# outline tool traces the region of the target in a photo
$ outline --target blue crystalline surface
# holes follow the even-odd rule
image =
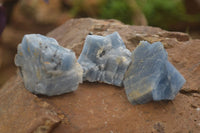
[[[129,67],[125,75],[124,84],[126,93],[129,101],[133,104],[142,104],[150,101],[153,100],[157,101],[162,100],[170,100],[174,99],[174,98],[185,82],[184,78],[168,60],[168,56],[161,42],[156,42],[152,44],[149,43],[145,41],[141,41],[139,46],[133,51],[131,56],[132,60],[132,62]]]
[[[73,52],[58,45],[57,41],[55,39],[46,37],[38,34],[30,34],[23,37],[22,43],[18,45],[18,52],[15,58],[15,64],[20,68],[20,72],[24,82],[26,89],[36,94],[41,94],[50,96],[57,95],[73,91],[77,89],[79,82],[82,82],[82,68],[77,62],[74,52]]]
[[[84,46],[81,54],[79,57],[78,61],[81,65],[83,69],[83,80],[87,80],[91,82],[99,81],[118,86],[123,86],[123,82],[124,74],[126,71],[131,60],[130,57],[131,53],[125,46],[121,38],[117,32],[115,32],[111,34],[104,37],[102,36],[92,35],[88,35],[86,38]]]

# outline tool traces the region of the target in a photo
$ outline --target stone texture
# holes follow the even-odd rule
[[[57,133],[65,131],[67,129],[72,132],[142,132],[157,131],[154,126],[158,123],[161,123],[164,132],[197,132],[200,130],[199,121],[199,113],[197,110],[199,107],[198,103],[200,102],[199,96],[200,73],[199,69],[200,65],[198,65],[200,58],[199,52],[200,46],[200,40],[190,40],[190,38],[187,34],[178,32],[171,32],[163,30],[159,28],[143,26],[133,26],[125,25],[115,20],[106,20],[108,21],[91,19],[72,19],[48,34],[48,36],[56,38],[61,45],[71,49],[79,56],[84,45],[85,37],[90,33],[105,36],[117,31],[126,45],[126,46],[131,52],[135,49],[141,40],[145,40],[151,43],[158,41],[162,42],[168,54],[168,59],[180,72],[186,80],[181,92],[177,96],[172,102],[151,102],[147,104],[132,106],[127,100],[124,90],[120,90],[116,87],[104,84],[90,83],[85,82],[84,84],[80,85],[78,91],[72,94],[51,99],[45,99],[54,104],[67,114],[70,120],[66,122],[72,124],[62,124],[53,132]],[[69,101],[68,103],[61,103],[63,99]],[[183,95],[183,90],[187,90]],[[195,104],[195,108],[191,106]]]
[[[81,66],[77,62],[75,54],[71,50],[63,48],[59,45],[55,39],[46,37],[39,34],[30,34],[23,37],[22,43],[18,45],[18,52],[15,58],[15,64],[19,67],[20,73],[23,79],[26,89],[36,94],[41,94],[50,96],[54,95],[58,95],[76,90],[80,82],[82,82],[82,70]]]
[[[47,103],[48,102],[43,101],[30,93],[23,87],[21,79],[16,76],[9,80],[11,82],[7,82],[1,90],[0,88],[0,120],[1,118],[0,127],[0,132],[3,133],[26,133],[30,132],[39,133],[45,133],[50,132],[59,124],[60,120],[61,120],[53,107]]]
[[[58,40],[60,45],[73,50],[79,56],[83,47],[85,39],[89,32],[93,32],[93,34],[105,36],[116,31],[119,33],[127,47],[131,52],[138,45],[140,40],[145,40],[151,43],[157,41],[161,41],[168,52],[169,60],[180,72],[185,78],[187,82],[186,83],[173,101],[167,102],[152,102],[142,105],[136,105],[134,106],[128,102],[124,89],[114,86],[106,84],[92,83],[85,82],[79,86],[78,90],[73,93],[70,93],[54,97],[38,97],[47,102],[63,113],[62,118],[63,118],[62,122],[51,133],[80,132],[149,132],[156,132],[160,131],[169,132],[191,132],[198,133],[200,129],[199,123],[200,118],[199,111],[200,96],[198,88],[200,87],[200,64],[199,66],[200,54],[199,50],[200,48],[200,40],[189,40],[189,35],[182,33],[165,31],[157,28],[142,26],[132,26],[126,25],[114,20],[97,20],[88,18],[86,19],[72,19],[48,34],[48,36],[53,37]],[[16,112],[16,115],[21,115],[21,118],[31,117],[31,118],[40,119],[40,115],[37,117],[33,116],[33,113],[28,113],[27,117],[19,108],[17,104],[13,104],[8,98],[3,99],[5,100],[1,100],[1,104],[0,108],[4,108],[4,106],[11,106],[10,112]],[[13,92],[7,97],[11,97],[15,96],[16,90],[26,91],[22,85],[22,81],[16,81],[14,78],[7,82],[8,85],[2,87],[3,90],[9,90]],[[21,125],[15,125],[16,129],[8,123],[4,127],[7,131],[10,130],[17,132],[21,129]],[[0,114],[1,121],[7,120],[5,116],[9,117],[11,114]],[[21,119],[12,118],[12,121],[20,121]],[[30,109],[30,104],[28,104],[26,110]],[[0,91],[0,95],[4,95],[4,92]],[[30,118],[29,122],[31,123],[34,120]],[[26,101],[23,96],[22,102]],[[23,87],[14,86],[18,84]],[[38,113],[37,109],[33,112]],[[28,127],[26,128],[33,129]]]
[[[117,31],[126,45],[127,49],[133,51],[137,46],[142,39],[151,43],[159,41],[164,45],[164,47],[168,53],[168,59],[183,76],[187,81],[184,85],[182,89],[193,90],[198,90],[200,82],[198,79],[200,78],[200,71],[198,71],[199,65],[199,54],[198,50],[200,46],[198,45],[200,40],[190,40],[190,36],[188,34],[179,32],[171,32],[163,30],[159,28],[147,26],[133,26],[125,25],[120,22],[116,20],[111,20],[103,21],[105,20],[85,19],[71,19],[61,26],[56,29],[56,30],[49,33],[48,36],[53,37],[58,41],[60,45],[73,50],[78,58],[82,50],[86,36],[90,33],[97,35],[105,36]],[[58,35],[62,34],[63,36]]]
[[[92,82],[98,81],[119,86],[123,86],[123,83],[124,75],[131,61],[130,57],[131,53],[126,47],[123,42],[123,41],[120,36],[117,32],[115,32],[111,34],[104,37],[102,36],[92,35],[88,35],[86,38],[84,46],[82,51],[79,57],[78,61],[81,65],[83,69],[83,80],[86,80]]]
[[[160,42],[155,42],[151,44],[146,41],[141,41],[139,45],[137,47],[132,53],[131,57],[132,61],[125,75],[124,84],[126,93],[129,101],[133,104],[141,104],[146,103],[152,100],[156,101],[163,100],[173,100],[185,82],[184,78],[168,60],[168,55],[164,48],[162,43]]]

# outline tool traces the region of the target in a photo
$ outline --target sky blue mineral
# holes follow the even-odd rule
[[[111,34],[104,37],[102,36],[92,35],[88,35],[86,38],[84,46],[82,52],[79,57],[78,61],[81,65],[83,69],[83,80],[86,80],[92,82],[98,81],[119,86],[123,86],[123,82],[124,74],[126,71],[131,60],[130,55],[131,57],[131,52],[126,48],[121,38],[117,32],[115,32]]]
[[[168,55],[163,46],[161,42],[156,42],[152,44],[149,43],[145,41],[141,41],[139,46],[133,51],[131,56],[132,60],[132,61],[125,75],[124,84],[126,93],[129,101],[133,104],[142,104],[148,102],[152,100],[156,101],[163,100],[170,100],[174,99],[174,98],[185,82],[184,78],[168,60]]]
[[[26,89],[36,94],[41,94],[50,96],[57,95],[73,91],[77,89],[79,83],[82,82],[82,70],[81,66],[77,62],[75,55],[75,53],[58,45],[57,41],[55,39],[46,37],[38,34],[30,34],[23,37],[22,43],[18,45],[18,50],[17,54],[15,58],[15,64],[19,67],[21,75],[23,79]]]

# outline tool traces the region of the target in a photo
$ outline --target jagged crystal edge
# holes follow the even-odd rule
[[[18,46],[18,51],[15,57],[15,64],[19,69],[25,85],[25,88],[32,92],[36,94],[41,94],[50,96],[54,95],[58,95],[76,90],[78,86],[82,81],[82,69],[80,65],[76,59],[75,53],[68,49],[64,48],[59,45],[55,39],[51,38],[38,34],[29,34],[24,36],[22,42]]]
[[[125,73],[131,61],[130,57],[131,53],[125,46],[123,41],[120,36],[117,32],[115,32],[111,34],[104,37],[102,36],[92,35],[88,35],[86,38],[84,46],[82,51],[78,59],[78,61],[81,65],[83,69],[83,78],[84,82],[86,80],[92,82],[98,81],[119,86],[123,86],[124,73]]]
[[[133,104],[141,104],[146,103],[152,100],[156,101],[163,100],[173,100],[185,82],[184,78],[178,71],[168,60],[168,55],[164,48],[162,43],[160,42],[156,42],[152,44],[151,44],[146,41],[141,41],[137,48],[133,51],[131,56],[132,60],[132,61],[125,75],[124,82],[125,90],[128,100]]]

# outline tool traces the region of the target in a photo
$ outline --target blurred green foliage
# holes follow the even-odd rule
[[[127,24],[132,24],[132,20],[130,16],[132,15],[132,11],[131,8],[127,2],[127,0],[102,0],[100,1],[96,0],[97,2],[95,3],[99,5],[97,5],[93,4],[93,5],[89,2],[91,1],[83,0],[74,0],[73,3],[73,7],[70,12],[74,17],[93,17],[105,19],[117,19]],[[94,7],[95,6],[97,7]]]
[[[102,5],[101,9],[100,10],[100,18],[107,19],[117,19],[127,24],[130,24],[134,23],[132,21],[132,17],[130,17],[134,14],[132,14],[132,10],[128,2],[126,1],[128,0],[106,0]]]
[[[199,23],[200,21],[200,14],[192,15],[187,14],[185,6],[183,0],[95,0],[74,0],[73,2],[74,4],[72,8],[71,13],[73,17],[91,17],[105,19],[117,19],[121,21],[126,24],[137,24],[138,20],[143,21],[142,16],[145,16],[149,25],[151,26],[155,26],[170,30],[171,29],[177,29],[175,30],[186,29],[190,27],[184,27],[187,25],[191,25],[195,23]],[[90,3],[93,2],[93,4]]]
[[[189,23],[200,22],[200,15],[189,15],[187,14],[182,0],[136,0],[136,1],[141,8],[145,15],[147,19],[148,23],[148,25],[161,27],[168,30],[171,25],[175,25],[183,23]]]
[[[83,0],[74,0],[73,3],[73,7],[70,11],[71,15],[74,17],[87,17],[87,15],[85,11],[84,12]]]

